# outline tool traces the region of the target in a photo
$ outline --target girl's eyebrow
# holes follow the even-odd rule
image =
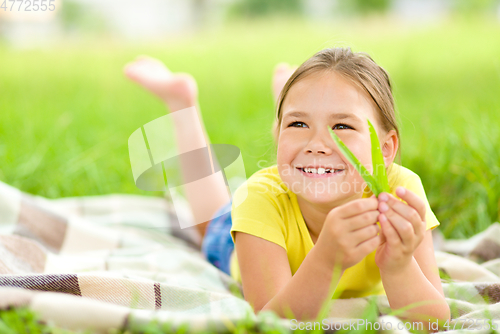
[[[335,114],[331,114],[330,117],[332,119],[351,119],[356,121],[360,121],[359,116],[358,118],[355,114],[349,113],[333,113]]]
[[[309,115],[310,114],[303,112],[299,111],[295,111],[293,112],[285,113],[284,118],[289,117],[308,117]]]
[[[349,113],[332,113],[329,118],[332,119],[351,119],[356,121],[360,121],[359,116],[358,118],[355,114]],[[309,117],[309,113],[304,112],[300,111],[295,111],[293,112],[285,113],[284,118],[291,117],[301,117],[305,118]]]

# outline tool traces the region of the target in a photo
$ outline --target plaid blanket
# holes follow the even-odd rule
[[[281,320],[269,313],[254,315],[250,306],[242,297],[241,287],[228,276],[207,262],[199,250],[201,240],[194,227],[181,230],[178,219],[189,219],[189,209],[173,211],[170,199],[129,195],[112,195],[51,200],[27,194],[0,182],[0,309],[11,307],[27,307],[38,313],[41,319],[69,329],[85,329],[105,333],[111,328],[136,329],[154,320],[175,327],[188,323],[192,331],[212,329],[219,332],[230,331],[238,320],[245,319],[259,326],[271,323],[284,331],[298,328],[302,324],[287,320]],[[485,231],[468,240],[445,241],[436,234],[435,247],[444,290],[453,314],[448,333],[461,328],[475,328],[477,333],[488,332],[482,319],[500,319],[500,224],[496,223]],[[388,332],[408,333],[401,321],[392,314],[385,295],[334,301],[329,310],[329,318],[320,324],[329,333],[366,316],[365,309],[370,305],[374,306],[376,326],[384,325]]]

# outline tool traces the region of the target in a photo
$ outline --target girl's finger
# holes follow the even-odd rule
[[[391,246],[394,247],[401,245],[402,241],[399,235],[394,228],[385,215],[386,214],[380,214],[379,217],[379,221],[381,225],[383,234],[387,243]]]
[[[376,224],[372,224],[370,225],[352,232],[351,237],[354,239],[352,239],[356,245],[358,245],[369,239],[370,239],[374,237],[380,232],[380,227]]]
[[[356,231],[358,230],[374,224],[377,222],[377,218],[380,212],[377,210],[371,210],[373,211],[368,211],[360,214],[356,216],[349,218],[346,219],[346,222],[348,222],[348,229],[351,231]]]
[[[382,243],[381,240],[381,234],[367,240],[360,244],[356,247],[356,251],[362,254],[365,256],[369,254],[374,250]]]
[[[417,195],[411,191],[401,186],[396,189],[396,194],[403,200],[411,207],[415,209],[418,213],[419,214],[422,221],[425,221],[426,209],[424,201]]]
[[[401,240],[404,245],[410,245],[415,235],[415,232],[412,224],[403,217],[393,210],[386,205],[388,204],[382,204],[382,209],[381,211],[389,221],[398,234]]]
[[[348,218],[359,215],[360,213],[368,211],[377,210],[379,201],[375,198],[366,198],[362,199],[358,199],[350,202],[342,206],[342,209],[338,211],[340,218]]]
[[[382,197],[379,204],[379,211],[384,213],[384,207],[385,203],[397,213],[411,223],[416,234],[420,235],[425,232],[425,224],[421,223],[426,220],[421,218],[421,216],[417,210],[409,205],[402,202],[391,195],[384,192],[384,196],[380,196]],[[401,187],[399,187],[398,189],[405,189]],[[425,204],[424,206],[424,215],[425,213]]]
[[[381,230],[381,233],[379,234],[381,238],[381,243],[382,243],[386,242],[386,238],[384,233],[383,232],[381,223],[379,222]]]

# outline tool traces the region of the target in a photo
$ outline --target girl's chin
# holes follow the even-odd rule
[[[299,195],[308,202],[311,203],[324,205],[331,204],[334,206],[335,203],[343,202],[347,200],[352,196],[346,195],[327,193],[322,194],[314,193],[304,193]]]
[[[332,202],[332,203],[348,201],[352,199],[361,198],[364,190],[362,181],[354,180],[338,179],[332,178],[331,180],[317,179],[305,179],[302,177],[284,177],[282,180],[289,190],[296,194],[311,202],[326,203]]]
[[[323,192],[319,191],[315,192],[311,192],[305,190],[301,192],[295,192],[296,195],[306,201],[312,204],[322,205],[327,205],[333,208],[344,204],[353,200],[362,198],[364,192],[358,192],[340,193],[332,191],[327,190]]]

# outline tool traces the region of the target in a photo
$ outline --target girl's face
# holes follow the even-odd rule
[[[298,196],[300,202],[304,200],[310,203],[332,208],[362,197],[365,186],[364,180],[342,154],[329,134],[327,126],[333,129],[340,138],[367,169],[372,173],[370,133],[366,119],[368,118],[374,125],[380,139],[382,135],[374,103],[367,94],[339,74],[330,72],[320,72],[308,76],[292,86],[285,99],[282,109],[282,118],[277,153],[278,172],[288,188]]]

